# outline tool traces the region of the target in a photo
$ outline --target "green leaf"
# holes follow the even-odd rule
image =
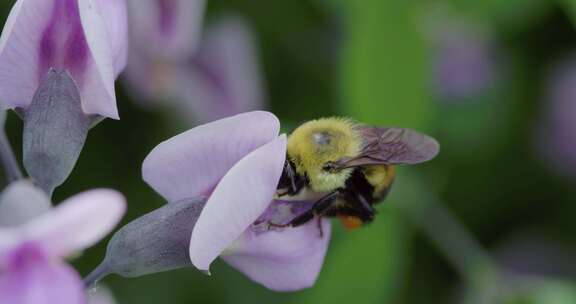
[[[416,14],[417,10],[415,4],[409,1],[387,0],[367,0],[363,1],[346,1],[346,34],[343,55],[342,80],[343,100],[342,104],[344,113],[365,123],[385,125],[394,125],[421,129],[426,125],[432,111],[432,104],[427,96],[426,87],[427,82],[424,43]]]
[[[550,279],[543,282],[536,290],[532,298],[534,303],[539,304],[546,304],[550,303],[557,304],[563,304],[576,303],[576,286],[574,282],[555,280]]]
[[[506,30],[520,30],[525,29],[536,22],[552,10],[554,1],[544,0],[485,0],[481,1],[459,0],[449,0],[449,3],[459,11],[471,17],[483,20],[490,24],[496,24],[495,27],[500,28],[505,27]]]
[[[572,21],[573,24],[576,25],[576,0],[559,0],[559,2],[564,8],[566,12],[570,17]]]
[[[331,245],[326,262],[315,287],[303,293],[297,302],[302,304],[329,303],[382,303],[393,300],[402,280],[398,274],[402,272],[405,264],[406,240],[407,234],[402,232],[397,211],[386,209],[381,212],[373,223],[368,226],[352,232],[343,232],[338,222],[334,221],[335,234],[342,236]]]

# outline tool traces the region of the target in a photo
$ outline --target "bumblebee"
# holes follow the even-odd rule
[[[310,200],[315,202],[312,208],[283,225],[270,224],[274,226],[288,226],[297,227],[310,221],[315,217],[338,217],[347,229],[354,229],[372,221],[376,213],[374,205],[385,199],[395,179],[395,166],[418,164],[432,159],[439,153],[439,144],[435,139],[410,129],[400,128],[385,128],[363,125],[344,118],[324,118],[304,123],[293,131],[288,138],[286,163],[278,185],[276,198],[282,200]]]

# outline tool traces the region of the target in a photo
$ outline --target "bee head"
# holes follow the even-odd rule
[[[295,165],[297,173],[308,176],[311,188],[316,191],[330,191],[343,186],[346,180],[351,173],[351,169],[339,170],[334,166],[334,162],[344,157],[351,157],[357,155],[360,150],[360,140],[354,128],[354,123],[349,120],[340,118],[326,118],[307,122],[295,129],[289,137],[288,142],[288,156]]]

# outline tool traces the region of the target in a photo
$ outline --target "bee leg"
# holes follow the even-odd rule
[[[311,209],[293,219],[290,223],[293,227],[296,227],[304,224],[312,220],[315,215],[319,217],[332,207],[337,198],[340,194],[341,190],[337,190],[328,194],[317,201],[316,201]]]
[[[345,199],[353,204],[353,209],[355,209],[358,214],[358,217],[362,219],[364,223],[365,222],[369,222],[373,220],[376,211],[372,205],[369,196],[370,194],[363,192],[361,187],[353,184],[348,187],[343,193]]]
[[[366,199],[363,195],[359,194],[357,194],[357,199],[363,209],[369,213],[373,214],[376,212],[372,205]]]
[[[288,225],[292,226],[293,227],[297,227],[302,225],[305,224],[311,220],[312,220],[315,215],[314,211],[315,210],[311,209],[310,210],[298,216],[290,221]]]
[[[305,183],[305,179],[296,173],[294,166],[290,160],[286,159],[281,177],[278,184],[277,189],[283,189],[283,191],[277,193],[278,196],[290,195],[294,195],[300,192],[300,190],[304,187]]]
[[[324,233],[323,232],[322,218],[321,216],[317,216],[317,226],[319,230],[320,236],[320,238],[323,238]]]

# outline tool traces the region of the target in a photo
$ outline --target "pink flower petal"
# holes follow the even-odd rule
[[[238,115],[203,125],[176,136],[162,143],[152,150],[144,161],[142,171],[144,180],[160,194],[170,202],[177,201],[181,199],[209,194],[220,180],[233,165],[253,150],[269,142],[278,136],[279,128],[279,121],[274,115],[268,112],[257,111]]]
[[[122,13],[119,5],[107,6],[108,12],[100,12],[94,0],[18,0],[12,10],[0,38],[0,92],[2,104],[5,108],[28,107],[39,84],[49,69],[68,70],[80,88],[83,110],[89,114],[97,114],[114,118],[118,117],[114,91],[115,69],[114,64],[123,61],[119,50],[117,55],[112,48],[120,40],[109,36],[103,14],[120,21]],[[119,43],[115,48],[122,49]],[[117,29],[120,34],[122,29]]]
[[[21,304],[51,304],[55,303],[64,304],[83,304],[85,299],[83,285],[81,279],[72,267],[57,261],[51,261],[44,254],[40,248],[32,244],[24,244],[15,250],[12,255],[9,262],[0,274],[0,303]]]
[[[191,113],[187,115],[204,121],[208,121],[242,112],[260,109],[264,108],[264,95],[255,36],[251,28],[242,18],[228,16],[220,19],[215,23],[208,27],[199,49],[192,62],[192,67],[184,66],[178,70],[179,76],[176,80],[180,82],[175,88],[182,101],[180,106]]]
[[[113,229],[120,220],[125,211],[125,202],[123,196],[116,191],[104,189],[85,191],[68,199],[49,212],[29,222],[23,227],[17,228],[12,231],[0,230],[0,241],[3,234],[17,233],[17,242],[33,241],[42,245],[44,250],[51,256],[59,256],[64,257],[89,247],[97,242]]]
[[[263,233],[258,233],[248,230],[231,248],[222,258],[228,263],[239,270],[253,280],[275,291],[292,291],[310,287],[315,283],[321,269],[330,238],[331,228],[329,220],[323,218],[322,225],[322,237],[316,220],[295,228],[288,228],[281,231],[270,231]]]
[[[283,170],[286,152],[286,136],[282,135],[273,141],[261,147],[249,154],[237,163],[222,179],[208,200],[193,230],[190,245],[190,254],[192,263],[200,270],[208,271],[211,263],[216,258],[241,235],[267,208],[272,201],[279,180]]]
[[[205,4],[205,0],[150,0],[146,1],[138,0],[128,0],[129,9],[131,49],[145,52],[153,60],[174,60],[178,61],[183,60],[192,56],[197,46],[202,26]]]

